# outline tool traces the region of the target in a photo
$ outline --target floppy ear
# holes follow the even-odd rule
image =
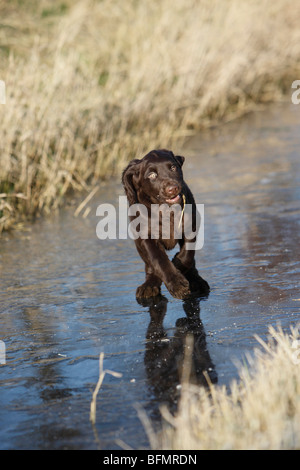
[[[136,188],[134,184],[135,183],[137,183],[138,175],[139,177],[140,166],[141,160],[137,159],[133,159],[124,170],[122,174],[122,181],[127,198],[130,205],[134,204],[138,202]]]
[[[181,168],[185,160],[185,157],[181,156],[174,156],[174,157],[179,165],[180,165]]]

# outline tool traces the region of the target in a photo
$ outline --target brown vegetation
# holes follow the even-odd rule
[[[265,351],[257,350],[255,357],[249,358],[249,364],[241,368],[239,381],[234,381],[231,385],[229,394],[225,387],[211,385],[208,393],[206,389],[193,387],[187,383],[183,384],[183,391],[178,415],[174,418],[164,409],[165,423],[164,430],[160,436],[150,435],[153,446],[157,448],[180,450],[255,450],[273,450],[300,449],[300,343],[299,328],[291,328],[291,334],[284,333],[280,328],[269,327],[270,339],[267,344],[258,338]]]
[[[89,190],[100,180],[119,173],[125,162],[155,147],[174,146],[180,137],[218,121],[238,116],[259,104],[279,99],[300,71],[300,32],[298,23],[300,5],[290,0],[250,0],[246,2],[235,0],[191,0],[115,1],[105,0],[63,1],[0,1],[0,78],[6,82],[6,105],[0,105],[0,230],[12,226],[23,216],[28,217],[58,207],[66,194],[73,190]]]

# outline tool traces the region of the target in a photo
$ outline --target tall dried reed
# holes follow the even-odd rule
[[[195,388],[185,383],[178,415],[173,417],[164,409],[165,423],[163,433],[152,442],[159,442],[160,447],[164,449],[185,450],[285,450],[300,449],[300,341],[299,328],[291,328],[291,334],[284,333],[281,328],[269,327],[270,339],[267,344],[258,338],[265,351],[257,350],[256,355],[251,357],[247,366],[242,367],[240,373],[240,380],[232,382],[229,393],[224,386],[211,385],[209,392],[205,389]]]
[[[117,174],[126,161],[154,147],[174,145],[189,132],[218,121],[238,116],[257,104],[280,98],[300,70],[300,31],[298,25],[300,6],[291,0],[251,0],[244,2],[237,0],[180,0],[126,1],[94,0],[55,2],[31,0],[26,8],[21,2],[7,2],[0,0],[0,78],[6,82],[6,104],[0,106],[0,231],[13,225],[23,216],[28,217],[58,207],[70,190],[88,190],[100,180]]]

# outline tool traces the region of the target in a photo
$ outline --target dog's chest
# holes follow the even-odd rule
[[[166,250],[170,250],[174,248],[178,242],[178,240],[182,235],[182,227],[179,228],[179,224],[178,222],[181,212],[180,205],[175,212],[169,210],[169,209],[165,210],[163,209],[160,215],[159,224],[159,238]]]
[[[161,239],[161,241],[166,250],[170,250],[174,248],[176,245],[178,241],[179,240],[175,240],[173,236],[172,238],[168,239]]]

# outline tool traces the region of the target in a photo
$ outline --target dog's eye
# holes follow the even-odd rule
[[[149,179],[155,179],[157,177],[157,173],[155,172],[151,172],[148,176]]]
[[[174,171],[172,172],[176,171],[177,168],[176,165],[172,165],[171,167],[171,171]]]

